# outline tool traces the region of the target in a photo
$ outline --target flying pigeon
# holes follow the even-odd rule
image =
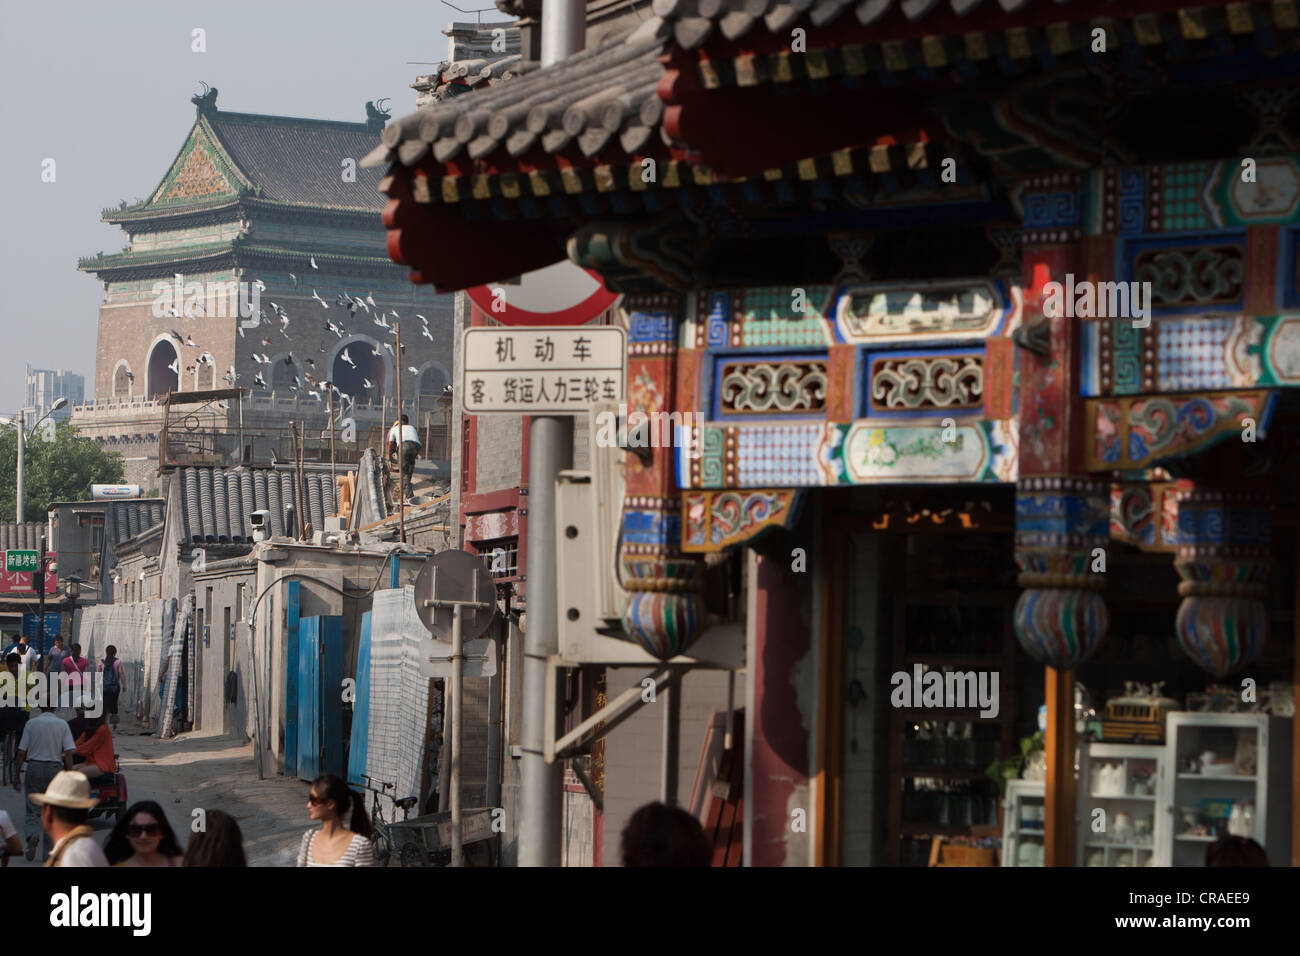
[[[340,356],[341,359],[355,369],[355,363],[350,357],[348,349],[344,349]]]
[[[175,307],[173,307],[167,311],[166,315],[173,317],[179,317],[180,313]]]
[[[210,367],[214,365],[214,357],[209,353],[205,352],[198,357],[196,361],[200,364],[205,365]]]
[[[253,361],[257,364],[262,364],[262,358],[258,353],[254,352],[252,356]]]
[[[262,346],[271,346],[271,341],[269,337],[264,337],[261,341]]]
[[[308,396],[314,399],[319,402],[321,401],[321,397],[318,391],[308,391]]]
[[[395,354],[391,344],[384,342],[383,347],[388,350],[391,354]]]
[[[431,341],[433,341],[433,337],[427,327],[423,327],[421,331],[423,335]]]
[[[266,390],[268,387],[263,377],[259,374],[255,375],[253,380],[255,384],[261,388],[261,389]]]
[[[184,338],[179,332],[174,329],[170,330],[170,335],[175,338],[179,342],[183,342]]]
[[[363,378],[363,387],[368,390],[373,388],[373,384],[369,380],[368,378]]]
[[[292,365],[294,362],[294,358],[291,352],[286,355],[284,362],[285,365]]]
[[[180,375],[179,358],[176,358],[170,365],[169,363],[168,369],[178,376]]]
[[[408,366],[408,371],[416,375],[420,375],[419,371],[416,367],[412,366]]]
[[[260,292],[265,291],[266,287],[265,283],[261,279],[257,279],[254,283],[255,288]]]
[[[319,295],[315,289],[313,289],[312,298],[320,303],[323,308],[328,309],[329,307],[328,303],[322,298]]]
[[[382,315],[373,318],[373,323],[377,326],[387,329],[391,328],[386,321],[386,317]]]
[[[297,288],[299,284],[298,279],[296,275],[292,273],[288,273],[288,277],[292,282],[295,288]]]
[[[418,318],[427,326],[428,320],[424,315],[416,313],[416,317]]]
[[[314,257],[309,257],[310,264],[312,269],[318,269],[319,268],[316,263]]]
[[[187,335],[184,344],[190,347],[197,347],[196,343],[193,341],[192,337]]]
[[[372,348],[371,351],[372,356],[377,357],[381,357],[381,353],[379,349],[375,348]]]
[[[134,375],[130,371],[126,371],[125,374],[128,382],[133,384],[135,379]]]
[[[377,307],[375,301],[373,300],[372,293],[369,293],[364,301],[371,307]]]

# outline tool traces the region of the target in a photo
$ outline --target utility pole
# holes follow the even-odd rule
[[[332,388],[329,393],[330,402],[329,411],[330,453],[332,490],[331,494],[337,499],[336,458],[335,451],[335,427],[334,404],[334,394]]]
[[[560,763],[546,764],[543,753],[547,724],[556,720],[556,714],[546,712],[548,657],[559,653],[556,557],[556,482],[560,471],[572,467],[573,419],[568,416],[540,416],[531,418],[529,437],[528,541],[527,546],[527,617],[524,642],[522,793],[522,816],[519,834],[519,865],[524,866],[558,866],[561,861],[560,849],[562,768]],[[550,66],[581,50],[585,42],[586,12],[584,0],[543,0],[541,66]]]
[[[25,420],[21,410],[17,420],[17,462],[16,493],[17,497],[16,506],[16,523],[22,525],[25,519],[24,496],[25,439]]]
[[[38,653],[45,654],[45,583],[47,556],[45,535],[41,534],[39,542],[39,559],[34,584],[37,592],[38,602],[37,640]],[[20,422],[20,437],[23,431]]]
[[[406,499],[403,462],[404,456],[402,448],[405,428],[402,424],[402,351],[400,331],[400,321],[395,320],[394,329],[396,340],[395,354],[396,360],[396,390],[398,434],[398,440],[396,444],[399,476],[398,483],[399,541],[405,544],[405,505]],[[460,715],[456,714],[457,721]]]

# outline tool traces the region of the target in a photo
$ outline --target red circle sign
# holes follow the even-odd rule
[[[508,326],[527,326],[582,325],[596,318],[616,302],[619,295],[606,289],[598,274],[565,260],[525,274],[514,281],[477,286],[466,289],[466,293],[474,304],[486,315]]]

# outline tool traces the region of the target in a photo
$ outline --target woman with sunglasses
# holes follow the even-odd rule
[[[160,805],[152,801],[141,801],[134,804],[120,817],[105,846],[105,855],[112,866],[177,867],[182,866],[183,854],[175,834],[168,822]]]
[[[297,859],[297,866],[340,866],[345,867],[374,866],[371,823],[362,797],[351,791],[343,780],[332,774],[321,774],[312,783],[307,806],[311,820],[320,822],[321,828],[304,832]]]

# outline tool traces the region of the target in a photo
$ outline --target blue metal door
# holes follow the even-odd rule
[[[350,785],[364,786],[363,776],[367,770],[370,665],[370,644],[371,612],[367,611],[362,617],[358,647],[355,693],[354,697],[347,779]]]
[[[319,696],[321,770],[339,776],[346,774],[344,762],[342,700],[343,681],[342,670],[342,616],[326,616],[319,619],[319,637],[321,653],[319,660],[320,689]]]
[[[287,585],[286,624],[285,721],[284,772],[292,775],[297,772],[299,727],[298,698],[299,672],[300,582],[291,580]]]
[[[298,720],[297,761],[297,774],[300,779],[311,781],[321,772],[320,761],[320,646],[321,618],[301,618],[299,625],[297,708]]]

